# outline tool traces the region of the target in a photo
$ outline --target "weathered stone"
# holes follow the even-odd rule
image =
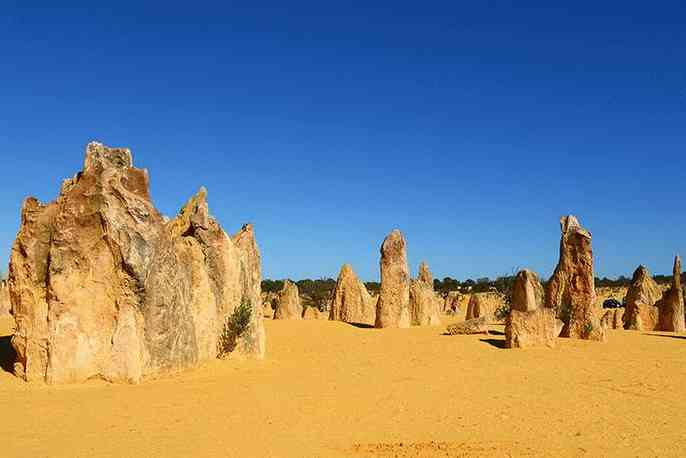
[[[430,286],[433,290],[433,277],[428,265],[426,262],[422,261],[419,266],[417,280],[418,281]]]
[[[494,292],[487,292],[483,293],[475,293],[470,296],[465,319],[468,320],[484,316],[489,316],[494,318],[496,311],[500,308],[504,306],[504,299],[501,294]]]
[[[252,224],[246,224],[231,239],[238,250],[240,257],[241,268],[240,281],[243,301],[248,301],[252,309],[251,317],[248,330],[238,342],[237,349],[240,354],[247,355],[253,355],[259,358],[263,358],[266,351],[266,335],[262,321],[263,315],[261,292],[262,277],[261,272],[261,256],[255,238]]]
[[[11,307],[9,291],[9,287],[6,280],[0,280],[0,317],[9,314]]]
[[[526,311],[511,309],[506,320],[505,334],[506,344],[507,348],[555,347],[555,340],[559,333],[559,329],[556,322],[555,310],[548,308],[540,308],[533,310],[526,310]]]
[[[544,299],[544,291],[538,276],[533,272],[525,269],[519,272],[516,276],[512,292],[511,309],[524,312],[537,310],[542,308]]]
[[[539,278],[533,271],[523,270],[516,275],[513,287],[511,302],[505,325],[506,347],[511,348],[522,348],[542,346],[549,347],[554,347],[556,338],[559,334],[556,321],[555,310],[548,308],[542,308],[544,293]]]
[[[87,148],[83,171],[71,179],[65,180],[56,201],[44,206],[32,197],[25,200],[22,210],[21,226],[12,250],[9,284],[17,330],[11,341],[17,354],[15,372],[27,380],[44,380],[50,383],[80,382],[94,377],[114,381],[138,382],[146,375],[188,367],[218,355],[218,337],[227,319],[245,296],[250,280],[241,278],[241,254],[215,220],[209,216],[204,188],[189,201],[174,220],[166,221],[150,202],[147,170],[134,168],[130,150],[90,143]],[[251,342],[260,341],[261,321],[240,338]],[[248,348],[239,341],[239,352],[261,357],[260,349]]]
[[[640,265],[634,272],[631,285],[626,295],[625,301],[624,328],[630,330],[651,331],[656,330],[658,323],[659,310],[655,305],[660,299],[662,295],[661,289],[654,280],[645,266]]]
[[[441,324],[440,317],[440,303],[434,292],[433,285],[433,278],[427,264],[422,262],[419,268],[419,273],[417,279],[411,281],[410,288],[410,306],[411,324],[418,326],[433,326]]]
[[[376,317],[376,303],[369,294],[365,286],[358,278],[349,264],[345,264],[341,268],[333,294],[329,310],[329,319],[335,321],[340,321],[359,324],[374,325]]]
[[[601,326],[608,329],[624,329],[624,324],[623,319],[625,312],[625,308],[617,308],[613,309],[607,309],[601,319]]]
[[[482,316],[480,317],[453,324],[447,327],[447,333],[451,335],[483,334],[489,334],[488,326],[489,322],[493,317],[489,316]]]
[[[381,287],[377,307],[375,326],[379,328],[393,327],[398,328],[406,328],[410,326],[409,296],[410,280],[406,251],[406,242],[400,231],[396,229],[387,236],[381,247],[380,269],[381,273]]]
[[[262,292],[263,318],[273,319],[275,311],[277,307],[279,294],[274,292]]]
[[[305,320],[318,320],[327,319],[327,315],[325,312],[321,312],[317,307],[307,306],[309,307],[305,307],[302,317]]]
[[[282,290],[280,292],[277,307],[274,314],[274,320],[295,319],[297,320],[302,319],[303,309],[300,299],[297,285],[289,280],[285,280]]]
[[[601,309],[595,306],[596,297],[594,288],[593,257],[591,245],[591,234],[580,226],[576,218],[572,215],[561,218],[560,223],[561,227],[560,258],[555,271],[547,286],[545,300],[545,307],[555,309],[558,315],[565,323],[562,333],[562,337],[569,337],[592,340],[605,341],[605,330],[600,324]]]
[[[684,311],[684,300],[683,291],[681,285],[681,261],[679,256],[675,256],[672,284],[671,288],[664,292],[663,296],[657,305],[659,312],[659,317],[658,330],[672,332],[685,332],[686,330]]]

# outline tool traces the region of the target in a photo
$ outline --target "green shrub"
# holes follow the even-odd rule
[[[236,347],[238,339],[244,334],[248,327],[250,322],[252,311],[252,304],[248,301],[243,301],[226,320],[218,341],[218,358],[224,358],[234,351]]]

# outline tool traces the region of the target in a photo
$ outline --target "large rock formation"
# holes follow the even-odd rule
[[[419,267],[419,273],[417,279],[411,281],[410,290],[410,308],[411,324],[419,326],[431,326],[440,325],[440,303],[434,292],[433,285],[433,277],[426,263],[422,262]]]
[[[240,279],[242,296],[243,300],[248,301],[253,311],[245,338],[239,341],[238,349],[240,354],[255,355],[261,358],[266,354],[266,335],[262,321],[263,313],[261,291],[262,276],[261,271],[261,256],[255,238],[252,224],[246,224],[231,239],[238,250],[240,257]]]
[[[605,332],[600,322],[600,315],[601,311],[595,304],[596,297],[594,288],[593,255],[591,245],[591,234],[580,225],[575,217],[570,215],[560,219],[561,229],[560,258],[556,269],[547,286],[545,302],[545,307],[555,309],[558,316],[564,321],[565,325],[562,331],[562,336],[583,339],[605,341]]]
[[[410,326],[409,296],[410,280],[406,251],[406,242],[401,232],[396,229],[387,236],[381,247],[381,258],[380,262],[381,280],[380,294],[378,299],[375,326],[379,328],[393,327],[398,328],[406,328]]]
[[[681,261],[679,256],[676,256],[674,261],[672,285],[663,295],[657,306],[659,310],[659,317],[658,330],[662,331],[677,332],[685,332],[686,330],[684,311],[684,300],[683,291],[681,285]]]
[[[629,330],[652,331],[657,328],[658,322],[659,310],[655,305],[660,299],[662,295],[660,288],[654,280],[645,266],[640,265],[634,272],[631,284],[625,298],[625,310],[623,318],[624,328]]]
[[[556,321],[555,311],[550,308],[543,308],[544,292],[539,279],[535,273],[528,270],[522,270],[517,274],[513,287],[511,303],[505,326],[506,348],[523,348],[543,346],[550,347],[555,347],[555,339],[558,335],[559,331]]]
[[[330,320],[359,324],[374,325],[376,317],[376,304],[368,292],[365,286],[358,278],[349,264],[345,264],[341,268],[330,305],[329,316]]]
[[[5,280],[0,280],[0,317],[9,314],[11,306],[10,299],[8,282]]]
[[[475,293],[471,295],[467,308],[465,320],[486,316],[490,317],[493,319],[498,309],[504,306],[504,299],[501,294],[494,292],[486,292],[484,293]]]
[[[134,168],[130,150],[90,143],[87,148],[83,171],[64,182],[57,200],[45,205],[30,197],[23,204],[20,229],[12,250],[9,283],[17,330],[11,341],[17,355],[14,372],[27,380],[44,380],[50,383],[80,382],[94,377],[114,381],[138,382],[146,375],[188,367],[217,356],[219,335],[227,319],[242,301],[251,301],[251,324],[239,340],[234,353],[243,352],[248,356],[262,357],[264,350],[264,335],[259,310],[259,254],[238,248],[209,214],[204,188],[191,199],[174,219],[167,222],[150,201],[147,171]]]
[[[285,280],[282,290],[280,291],[277,306],[274,315],[275,320],[295,319],[297,320],[302,319],[303,309],[300,299],[297,285],[289,280]]]

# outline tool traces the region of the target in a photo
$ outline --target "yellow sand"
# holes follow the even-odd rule
[[[218,361],[183,373],[147,381],[137,386],[110,385],[103,382],[56,387],[20,382],[7,372],[0,372],[0,457],[56,456],[152,456],[315,457],[338,456],[383,457],[512,456],[683,456],[686,445],[686,338],[611,330],[607,344],[560,339],[555,350],[506,350],[499,348],[504,336],[441,336],[442,328],[416,328],[401,330],[360,329],[346,324],[324,321],[267,321],[269,356],[265,362]],[[8,320],[0,323],[0,336],[8,334]]]

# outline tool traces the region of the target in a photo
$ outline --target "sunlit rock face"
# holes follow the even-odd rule
[[[545,300],[545,307],[555,309],[557,314],[564,322],[561,336],[591,340],[604,341],[606,337],[605,330],[600,321],[601,309],[595,305],[596,299],[594,285],[593,256],[591,244],[592,237],[590,233],[580,225],[576,217],[569,215],[561,218],[560,223],[561,229],[560,258],[556,269],[547,286]]]
[[[408,328],[410,324],[410,312],[409,308],[410,296],[410,275],[407,261],[406,242],[401,232],[396,229],[391,232],[382,243],[380,264],[381,278],[381,285],[377,308],[375,327],[380,328]]]
[[[131,152],[123,148],[109,148],[97,142],[87,146],[83,170],[74,177],[63,182],[59,196],[54,202],[44,205],[31,197],[23,203],[20,229],[12,249],[9,284],[13,313],[18,326],[11,342],[17,353],[15,373],[27,380],[43,380],[49,383],[67,383],[99,378],[111,381],[136,383],[147,375],[194,366],[200,361],[217,357],[218,337],[226,319],[242,301],[252,301],[259,297],[259,273],[255,274],[255,262],[259,264],[259,255],[253,259],[234,243],[209,213],[204,188],[190,199],[173,220],[166,220],[155,208],[150,200],[148,171],[134,167]],[[261,321],[261,302],[255,301],[252,305],[253,322],[239,340],[236,353],[260,358],[264,353],[264,332]]]

